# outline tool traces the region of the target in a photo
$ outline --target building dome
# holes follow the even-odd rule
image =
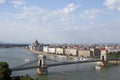
[[[35,45],[39,45],[38,41],[36,39],[35,44]]]

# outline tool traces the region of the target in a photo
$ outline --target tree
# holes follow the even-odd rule
[[[11,76],[11,70],[9,68],[8,64],[5,62],[0,62],[0,80],[11,80],[10,74]]]
[[[109,52],[108,54],[108,58],[111,59],[118,59],[120,56],[120,51],[116,52]]]

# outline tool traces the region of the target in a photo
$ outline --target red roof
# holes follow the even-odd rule
[[[106,48],[100,48],[100,50],[106,50]]]

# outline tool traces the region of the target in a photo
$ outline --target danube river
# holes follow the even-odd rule
[[[78,64],[70,65],[60,66],[48,68],[48,70],[49,74],[47,75],[37,75],[36,73],[36,69],[20,71],[13,72],[12,74],[13,76],[16,75],[24,75],[29,74],[31,77],[36,78],[36,77],[40,79],[38,80],[120,80],[120,65],[116,66],[109,67],[103,68],[105,69],[97,70],[93,69],[93,67],[97,64],[95,63],[85,63],[87,64],[83,63],[85,64]],[[19,65],[24,64],[26,59],[31,61],[37,59],[37,55],[33,54],[27,50],[26,49],[18,48],[9,48],[3,49],[5,48],[0,48],[0,61],[4,61],[9,63],[10,67],[14,67]],[[31,65],[37,65],[37,61],[36,63],[30,64]]]

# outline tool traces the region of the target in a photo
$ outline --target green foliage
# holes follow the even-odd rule
[[[8,64],[5,62],[0,62],[0,80],[10,80],[11,79],[10,74],[11,76],[11,70],[9,68]]]
[[[120,57],[120,51],[116,52],[112,52],[108,53],[108,58],[111,59],[116,59]]]
[[[10,74],[11,76],[11,70],[9,69],[9,65],[5,62],[0,62],[0,80],[33,80],[29,75],[23,76],[17,76],[13,78],[14,77],[11,78]]]

